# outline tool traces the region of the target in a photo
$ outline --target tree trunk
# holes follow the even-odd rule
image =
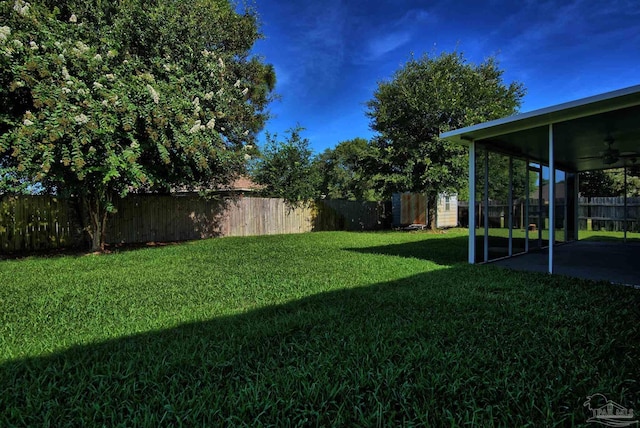
[[[427,208],[428,222],[429,228],[434,232],[437,228],[437,192],[427,192]]]
[[[111,200],[110,196],[103,199],[93,195],[91,195],[84,198],[84,202],[89,216],[89,223],[86,229],[91,241],[91,251],[94,252],[98,251],[103,252],[105,247],[107,217],[109,213],[107,208]]]

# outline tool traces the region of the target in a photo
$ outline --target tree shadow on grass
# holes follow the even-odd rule
[[[399,244],[393,244],[362,248],[345,248],[345,250],[368,254],[377,254],[419,259],[433,262],[442,265],[452,265],[458,263],[464,263],[467,259],[468,241],[468,237],[464,236],[458,237],[449,237],[446,239],[427,239],[419,241]]]
[[[619,236],[615,236],[603,234],[604,235],[595,235],[584,238],[580,238],[580,241],[598,242],[617,243],[624,243],[624,238],[622,234]],[[640,243],[640,236],[636,233],[628,233],[627,240],[628,243]]]
[[[104,252],[97,251],[93,252],[87,249],[67,248],[5,254],[0,254],[0,261],[5,260],[49,259],[61,257],[70,258],[76,258],[88,256],[104,256],[115,253],[119,253],[147,249],[161,249],[169,246],[186,245],[192,242],[197,242],[198,240],[190,241],[172,241],[162,242],[154,241],[141,243],[123,244],[106,244]]]
[[[50,355],[6,362],[0,366],[0,425],[67,426],[104,425],[150,426],[183,425],[193,426],[264,425],[286,426],[457,425],[543,425],[587,419],[581,405],[587,395],[597,392],[619,394],[609,397],[629,408],[640,408],[640,385],[628,375],[640,372],[640,349],[628,338],[640,336],[640,292],[625,288],[607,289],[587,283],[534,274],[509,273],[487,266],[458,265],[395,281],[319,294],[281,305],[72,348]],[[592,334],[606,324],[606,336]]]

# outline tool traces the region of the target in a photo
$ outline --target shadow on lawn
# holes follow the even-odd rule
[[[584,238],[580,238],[580,241],[607,242],[614,243],[619,243],[624,244],[624,238],[621,233],[621,236],[601,235],[594,235]],[[627,242],[636,243],[640,243],[640,236],[636,233],[629,233],[627,237]]]
[[[599,392],[630,408],[640,408],[640,385],[629,381],[629,374],[640,373],[640,349],[630,339],[639,335],[640,292],[621,287],[608,289],[543,275],[508,273],[486,266],[457,265],[391,282],[319,294],[286,304],[254,310],[250,312],[77,347],[51,355],[8,362],[0,366],[0,425],[71,426],[124,424],[128,426],[189,425],[209,426],[248,425],[425,425],[440,426],[465,423],[544,426],[554,422],[586,419],[582,403],[588,394]],[[606,336],[592,335],[606,324]],[[408,250],[391,248],[401,254]]]
[[[345,250],[361,253],[386,255],[413,258],[430,261],[442,265],[451,265],[466,262],[467,258],[468,241],[468,237],[463,236],[457,237],[448,237],[445,239],[440,239],[428,238],[420,241],[398,244],[385,245],[363,248],[345,248]]]
[[[191,242],[198,241],[197,239],[192,241],[158,242],[151,242],[128,244],[106,244],[104,252],[97,251],[93,252],[88,249],[70,248],[65,248],[41,250],[25,252],[7,253],[0,254],[0,261],[5,260],[16,260],[39,259],[44,259],[62,257],[71,257],[76,258],[88,256],[97,256],[146,249],[160,249],[169,246],[182,245],[186,245]]]

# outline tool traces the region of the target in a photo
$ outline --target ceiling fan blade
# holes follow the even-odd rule
[[[601,159],[602,157],[602,155],[598,155],[600,156],[590,156],[580,157],[577,159],[584,160],[597,159]]]

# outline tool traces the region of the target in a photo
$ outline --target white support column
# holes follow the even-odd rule
[[[624,199],[623,220],[624,242],[625,244],[627,241],[627,168],[625,164],[624,169]]]
[[[567,178],[568,173],[564,170],[564,208],[563,219],[564,243],[568,242],[568,205],[568,194],[569,196],[568,187],[568,176]]]
[[[542,163],[539,163],[539,168],[538,172],[539,176],[538,179],[539,183],[538,188],[538,247],[540,249],[543,247],[542,242],[542,233],[544,229],[544,224],[543,201],[543,167]]]
[[[489,237],[489,199],[488,190],[489,170],[489,166],[488,151],[485,146],[484,157],[484,220],[484,253],[483,258],[484,262],[487,262],[489,258],[489,243],[488,245]]]
[[[553,272],[553,259],[555,236],[555,175],[554,152],[553,124],[549,124],[548,142],[549,146],[549,228],[549,248],[548,271],[551,275]]]
[[[573,194],[574,204],[574,240],[577,241],[579,240],[579,175],[581,175],[577,172],[575,172],[574,181],[573,179],[574,185],[574,190]]]
[[[508,205],[509,209],[508,218],[508,226],[509,230],[508,235],[508,256],[513,256],[513,157],[509,155],[509,177],[508,186],[509,184],[508,193]]]
[[[529,216],[529,212],[530,186],[529,188],[530,175],[529,158],[525,159],[526,165],[526,170],[525,193],[525,213],[523,226],[525,229],[525,253],[529,253],[529,227],[530,221]]]
[[[476,254],[476,211],[475,213],[476,203],[475,181],[476,173],[476,145],[474,141],[471,141],[469,145],[469,212],[468,210],[469,219],[468,223],[469,229],[468,254],[468,263],[475,264]]]

